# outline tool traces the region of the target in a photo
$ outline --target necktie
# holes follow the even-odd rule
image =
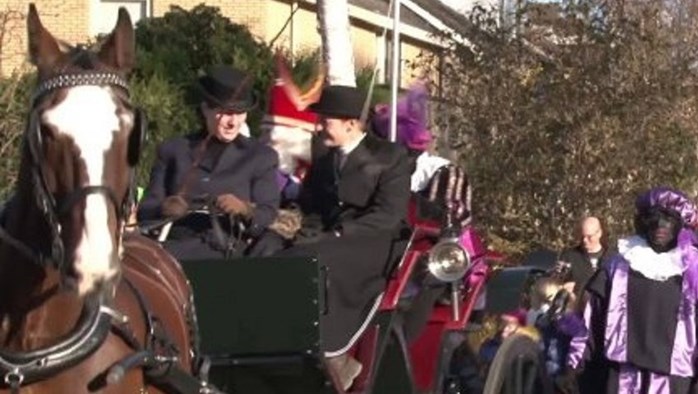
[[[334,175],[336,180],[338,181],[340,177],[341,169],[343,165],[345,160],[343,158],[344,156],[340,150],[341,149],[335,148],[332,153],[332,159]]]

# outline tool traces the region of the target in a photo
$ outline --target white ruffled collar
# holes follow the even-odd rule
[[[647,278],[658,281],[664,281],[673,276],[681,275],[685,269],[684,266],[681,253],[678,247],[663,253],[657,253],[649,246],[645,239],[636,235],[618,240],[618,251],[629,264],[630,268],[638,272]]]

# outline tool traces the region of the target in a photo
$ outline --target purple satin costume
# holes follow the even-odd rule
[[[676,319],[676,328],[671,351],[670,374],[644,370],[644,386],[651,394],[671,394],[670,381],[671,377],[690,378],[696,376],[696,309],[698,282],[698,251],[695,246],[694,233],[692,229],[696,222],[697,212],[694,204],[684,194],[665,188],[658,188],[652,190],[639,198],[636,205],[639,211],[647,207],[658,205],[674,210],[681,215],[684,227],[679,233],[678,246],[681,251],[681,262],[683,266],[683,274],[681,280],[681,293]],[[642,385],[643,373],[628,360],[628,304],[634,301],[628,297],[629,262],[619,254],[604,264],[610,287],[607,307],[592,293],[582,316],[584,327],[578,331],[572,340],[568,361],[568,366],[574,369],[583,369],[585,363],[590,357],[591,338],[598,337],[588,329],[595,326],[592,321],[605,317],[606,323],[603,333],[602,349],[595,350],[602,352],[606,359],[619,364],[618,379],[618,394],[640,394]]]

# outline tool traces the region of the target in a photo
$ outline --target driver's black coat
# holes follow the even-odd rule
[[[316,255],[321,265],[329,267],[328,309],[329,313],[323,318],[323,347],[326,352],[337,352],[343,350],[359,327],[376,296],[384,289],[386,268],[391,256],[399,255],[401,246],[397,241],[405,227],[410,191],[410,180],[413,164],[402,146],[367,135],[348,156],[344,165],[336,176],[332,150],[324,146],[317,136],[313,142],[313,163],[303,186],[301,201],[304,217],[304,227],[295,247],[284,253],[294,255]],[[342,231],[340,237],[334,236],[334,230]]]
[[[202,131],[168,140],[159,146],[156,160],[152,168],[149,185],[138,210],[138,219],[142,221],[161,219],[161,205],[166,197],[180,192],[186,178],[190,178],[185,189],[184,197],[194,206],[202,196],[214,197],[226,193],[231,193],[244,200],[253,202],[256,206],[248,230],[250,235],[258,237],[275,218],[280,200],[280,192],[277,182],[278,156],[273,149],[253,139],[239,135],[232,142],[225,144],[212,138],[206,151],[196,168],[192,168],[200,144],[205,136]],[[186,246],[185,257],[210,257],[205,249],[206,245],[201,245],[204,249],[198,250],[192,237],[204,239],[210,231],[210,221],[206,218],[199,219],[193,218],[178,221],[172,229],[173,238],[186,238],[191,245]]]
[[[387,141],[379,139],[369,133],[347,157],[344,165],[337,171],[334,167],[333,150],[324,146],[320,137],[313,138],[312,165],[303,186],[300,198],[301,207],[304,214],[304,227],[314,227],[320,230],[331,230],[339,227],[344,235],[359,235],[377,231],[398,232],[405,222],[410,194],[410,179],[414,164],[403,147]]]

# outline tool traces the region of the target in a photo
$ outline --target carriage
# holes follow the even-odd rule
[[[442,189],[430,194],[434,197],[414,195],[410,205],[411,232],[395,245],[398,257],[386,273],[386,287],[366,313],[366,320],[353,340],[350,353],[365,366],[348,393],[434,393],[442,391],[453,352],[463,342],[466,330],[470,329],[473,312],[483,300],[485,285],[493,263],[503,258],[487,250],[471,224],[469,213],[456,215],[457,207],[469,207],[469,193],[446,194],[446,184],[460,183],[468,187],[464,172],[455,166],[447,166],[435,175],[431,190]],[[314,258],[272,258],[241,258],[226,260],[193,260],[180,262],[192,286],[198,330],[198,364],[203,365],[201,378],[224,392],[241,393],[327,393],[342,392],[324,364],[320,340],[321,314],[326,313],[325,291],[328,284],[326,267]],[[151,234],[162,239],[162,234]]]
[[[29,21],[32,56],[41,78],[28,124],[18,193],[0,226],[4,270],[15,269],[14,283],[3,288],[0,313],[13,317],[14,300],[36,302],[43,314],[35,316],[23,309],[16,313],[54,337],[36,352],[34,342],[13,339],[13,329],[25,334],[22,318],[0,326],[7,349],[0,349],[0,368],[5,380],[0,389],[18,393],[25,385],[36,384],[34,392],[72,392],[78,384],[108,393],[137,387],[144,391],[215,393],[342,393],[336,378],[328,371],[320,345],[321,317],[326,311],[327,267],[314,258],[273,258],[175,262],[161,247],[141,235],[123,233],[134,189],[132,178],[144,134],[145,116],[128,102],[128,88],[120,73],[100,70],[103,63],[123,72],[133,66],[133,28],[126,12],[120,12],[117,26],[98,54],[76,47],[69,56],[62,54],[55,39],[41,25],[35,8],[31,7]],[[486,285],[501,256],[487,250],[470,222],[470,195],[464,172],[456,166],[446,166],[434,176],[429,195],[414,195],[410,207],[411,231],[395,245],[397,259],[385,269],[386,289],[376,297],[349,351],[365,366],[348,393],[439,393],[449,391],[448,370],[457,348],[462,347],[467,333],[478,329],[478,314],[484,297],[490,304],[502,289]],[[77,96],[66,93],[77,87],[93,95],[92,102],[118,132],[104,134],[104,158],[91,161],[89,171],[61,173],[68,153],[55,154],[67,146],[80,145],[86,156],[95,149],[95,139],[82,139],[81,128],[67,129],[72,117],[45,114],[61,104],[75,102]],[[76,236],[89,230],[112,248],[102,266],[82,267],[77,257],[94,257],[105,251]],[[48,288],[25,287],[24,275],[42,285],[48,277]],[[88,180],[97,167],[103,181]],[[64,297],[62,288],[79,290]],[[78,327],[69,326],[78,317]]]
[[[466,387],[454,379],[452,364],[463,352],[473,354],[467,336],[486,330],[483,323],[485,316],[507,312],[521,305],[536,278],[550,275],[554,258],[533,258],[531,262],[515,267],[505,267],[503,256],[486,249],[469,220],[455,221],[445,208],[450,205],[447,201],[431,201],[414,194],[410,207],[410,220],[413,230],[404,245],[404,252],[389,272],[386,289],[377,298],[349,352],[366,367],[347,393],[383,393],[446,394],[553,393],[552,382],[547,375],[539,344],[528,336],[516,335],[504,341],[479,385]],[[203,380],[225,393],[343,393],[323,362],[320,339],[320,315],[326,312],[325,294],[327,273],[321,261],[310,258],[239,258],[230,260],[194,260],[181,262],[191,284],[196,305],[199,334],[199,355]],[[435,175],[432,187],[447,183],[449,177],[465,175],[455,166],[444,167]]]

